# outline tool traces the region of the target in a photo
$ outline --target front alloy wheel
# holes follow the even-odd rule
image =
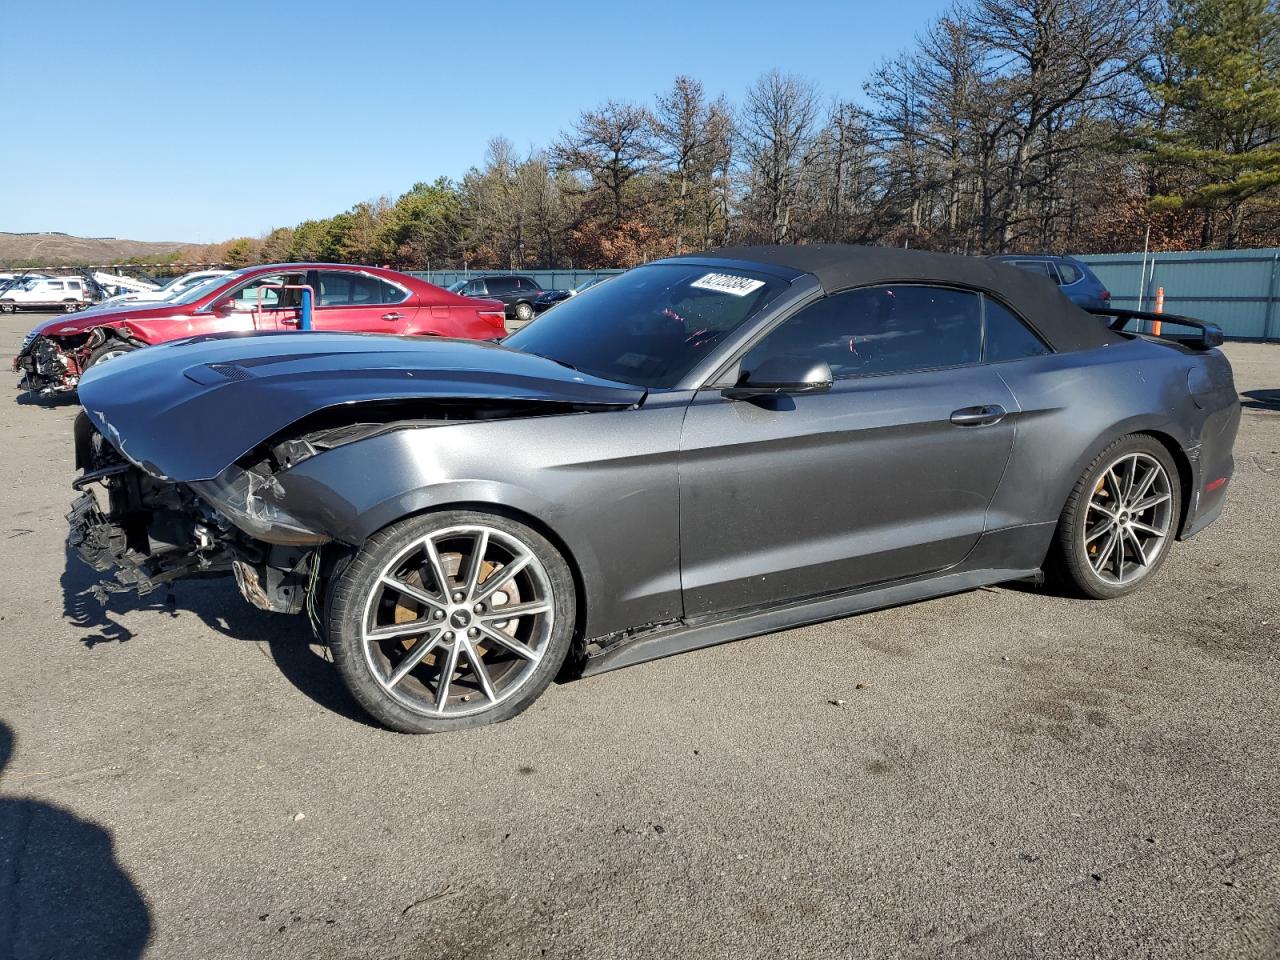
[[[88,362],[87,367],[92,367],[118,358],[138,349],[137,345],[122,340],[108,339],[91,352]]]
[[[329,619],[330,641],[338,667],[356,699],[380,722],[404,732],[437,732],[504,720],[523,710],[542,692],[562,665],[571,641],[575,606],[572,579],[562,557],[538,533],[504,517],[453,511],[414,518],[376,534],[332,587]]]

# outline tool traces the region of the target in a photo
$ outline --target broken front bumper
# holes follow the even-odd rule
[[[57,342],[46,337],[37,336],[25,345],[14,361],[14,370],[23,376],[28,390],[46,396],[72,391],[76,388],[80,375],[80,367],[76,359],[62,349]]]

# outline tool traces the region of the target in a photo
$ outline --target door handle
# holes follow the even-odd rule
[[[382,315],[381,319],[385,321],[396,321],[404,318],[404,314],[397,312],[390,312]]]
[[[955,411],[950,415],[950,420],[953,424],[961,426],[974,426],[993,425],[1002,420],[1006,413],[1005,409],[997,404],[990,404],[963,408]]]
[[[300,324],[300,319],[295,317],[284,317],[280,319],[280,323],[284,325],[296,326]]]

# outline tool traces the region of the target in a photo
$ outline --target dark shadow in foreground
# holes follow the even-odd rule
[[[61,579],[65,617],[84,631],[81,641],[89,649],[101,643],[132,641],[136,635],[117,619],[118,614],[139,611],[153,611],[177,618],[180,611],[197,615],[204,624],[227,638],[264,644],[277,668],[297,689],[319,705],[346,718],[369,725],[374,725],[351,698],[332,663],[313,650],[314,638],[306,616],[273,614],[259,610],[244,601],[231,577],[182,581],[142,597],[132,593],[113,594],[105,607],[95,598],[90,589],[103,577],[83,563],[72,549],[68,549]],[[154,636],[144,638],[146,642],[164,643],[163,629]]]
[[[153,930],[150,911],[131,879],[116,860],[111,839],[105,830],[51,804],[0,795],[0,957],[24,960],[65,958],[77,960],[127,960],[141,956]],[[9,726],[0,721],[0,788],[6,784],[2,773],[13,752],[14,736]]]
[[[1280,389],[1263,389],[1246,391],[1242,394],[1242,406],[1246,408],[1267,410],[1280,411]]]

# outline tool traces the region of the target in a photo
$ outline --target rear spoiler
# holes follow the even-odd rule
[[[1217,325],[1181,315],[1110,307],[1103,309],[1089,309],[1088,312],[1104,318],[1112,318],[1108,325],[1112,330],[1123,331],[1130,320],[1145,321],[1152,323],[1168,324],[1195,329],[1195,334],[1176,333],[1168,335],[1160,334],[1166,339],[1172,340],[1198,350],[1208,350],[1223,344],[1224,336],[1221,328]]]

